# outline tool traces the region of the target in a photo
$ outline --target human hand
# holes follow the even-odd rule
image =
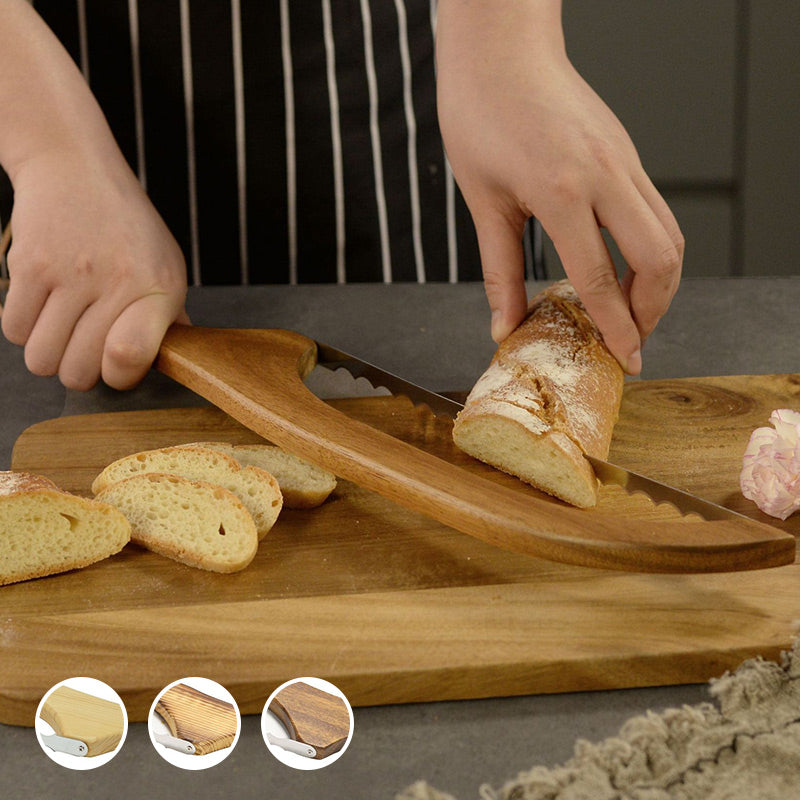
[[[25,364],[36,375],[57,375],[67,388],[89,390],[100,377],[112,388],[129,389],[141,380],[153,362],[166,329],[174,321],[189,322],[184,310],[186,275],[182,252],[121,156],[87,158],[79,153],[46,153],[25,162],[14,173],[13,241],[8,256],[10,283],[1,320],[3,333],[12,343],[25,346]]]
[[[488,300],[492,311],[492,337],[499,342],[523,319],[526,311],[522,233],[527,218],[535,216],[552,239],[567,274],[610,349],[626,371],[637,375],[641,368],[641,345],[666,311],[679,285],[684,241],[674,216],[644,171],[631,139],[615,116],[573,68],[565,53],[560,18],[560,3],[553,0],[498,0],[492,3],[440,0],[437,22],[437,76],[440,125],[448,157],[476,227]],[[620,283],[600,229],[604,227],[611,233],[629,267]]]

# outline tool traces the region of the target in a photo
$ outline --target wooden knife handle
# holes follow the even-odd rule
[[[505,549],[564,563],[646,572],[712,572],[768,568],[794,562],[795,538],[773,527],[746,518],[719,521],[623,520],[611,514],[589,513],[493,483],[342,414],[312,394],[302,381],[316,364],[316,346],[312,339],[290,331],[219,329],[175,325],[166,334],[156,364],[158,369],[204,397],[262,437],[344,478],[468,534]]]

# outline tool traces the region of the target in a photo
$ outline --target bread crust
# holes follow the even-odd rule
[[[532,299],[526,318],[498,348],[488,368],[476,383],[454,425],[454,440],[461,449],[575,505],[590,506],[596,504],[597,490],[595,475],[583,454],[607,458],[614,426],[618,417],[624,379],[623,371],[604,343],[601,334],[568,281],[561,281],[548,287]],[[526,470],[524,452],[528,444],[535,446],[570,474],[573,486],[567,486],[539,466]],[[481,429],[497,418],[509,422],[514,453],[511,458],[509,445],[484,440]]]
[[[66,494],[59,489],[56,484],[49,479],[32,473],[12,471],[2,471],[0,474],[0,499],[19,493],[28,493],[34,491],[43,489],[50,490]]]
[[[0,585],[43,577],[84,567],[108,557],[122,550],[130,539],[130,526],[121,513],[111,506],[97,501],[77,496],[62,490],[51,480],[32,473],[12,471],[0,471]],[[21,504],[29,505],[41,518],[37,531],[41,530],[42,542],[31,539],[16,543],[16,547],[30,547],[33,551],[27,560],[38,557],[39,565],[22,568],[12,565],[19,557],[2,558],[2,551],[13,531],[4,530],[6,525],[21,525],[20,521],[12,519],[15,507],[19,512]],[[101,524],[104,530],[101,543],[84,541],[86,551],[65,556],[61,547],[51,549],[50,545],[62,544],[62,537],[67,536],[72,552],[77,547],[73,534],[59,533],[48,526],[47,520],[60,520],[58,516],[83,522],[89,520],[96,525]],[[23,518],[28,513],[23,509]]]

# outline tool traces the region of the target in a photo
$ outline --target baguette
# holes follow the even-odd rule
[[[130,525],[123,515],[111,506],[64,492],[48,479],[30,473],[3,471],[0,475],[0,585],[44,576],[86,566],[120,551],[130,540]]]
[[[237,496],[253,517],[261,540],[272,527],[281,511],[283,499],[278,483],[271,474],[259,468],[248,466],[242,467],[236,459],[224,453],[198,446],[184,446],[145,451],[127,456],[108,465],[93,481],[92,490],[96,495],[112,484],[137,474],[154,473],[174,474],[193,480],[203,481],[221,486]]]
[[[202,481],[193,481],[174,474],[141,473],[109,485],[98,493],[97,498],[118,508],[130,522],[132,540],[155,552],[192,567],[223,573],[235,572],[247,566],[255,556],[258,544],[257,530],[252,517],[236,495],[221,487]]]
[[[284,506],[293,509],[307,509],[319,506],[326,500],[336,486],[336,477],[331,473],[274,445],[262,444],[236,445],[220,442],[197,442],[186,446],[193,446],[217,450],[235,459],[243,466],[253,466],[267,471],[275,477],[282,493]]]
[[[604,343],[600,333],[568,281],[557,282],[532,298],[526,319],[501,344],[486,371],[475,384],[455,422],[452,436],[457,446],[465,452],[577,507],[591,507],[597,503],[597,479],[584,453],[606,460],[622,397],[623,371]]]

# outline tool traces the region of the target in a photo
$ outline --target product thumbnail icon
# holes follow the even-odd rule
[[[349,702],[338,688],[326,681],[315,678],[300,678],[284,684],[271,695],[262,713],[262,734],[269,750],[277,759],[294,768],[309,770],[324,767],[339,758],[346,748],[352,736],[353,716]]]
[[[43,750],[52,760],[71,769],[80,770],[93,769],[111,760],[122,746],[127,730],[127,717],[123,703],[113,689],[100,681],[90,678],[78,677],[66,680],[51,688],[41,701],[37,713],[35,724],[36,733]]]
[[[166,760],[181,768],[193,770],[204,769],[220,762],[230,754],[238,739],[240,728],[240,715],[234,699],[225,688],[211,680],[196,677],[183,679],[172,684],[160,693],[152,707],[149,719],[149,729],[151,740],[158,753]]]

